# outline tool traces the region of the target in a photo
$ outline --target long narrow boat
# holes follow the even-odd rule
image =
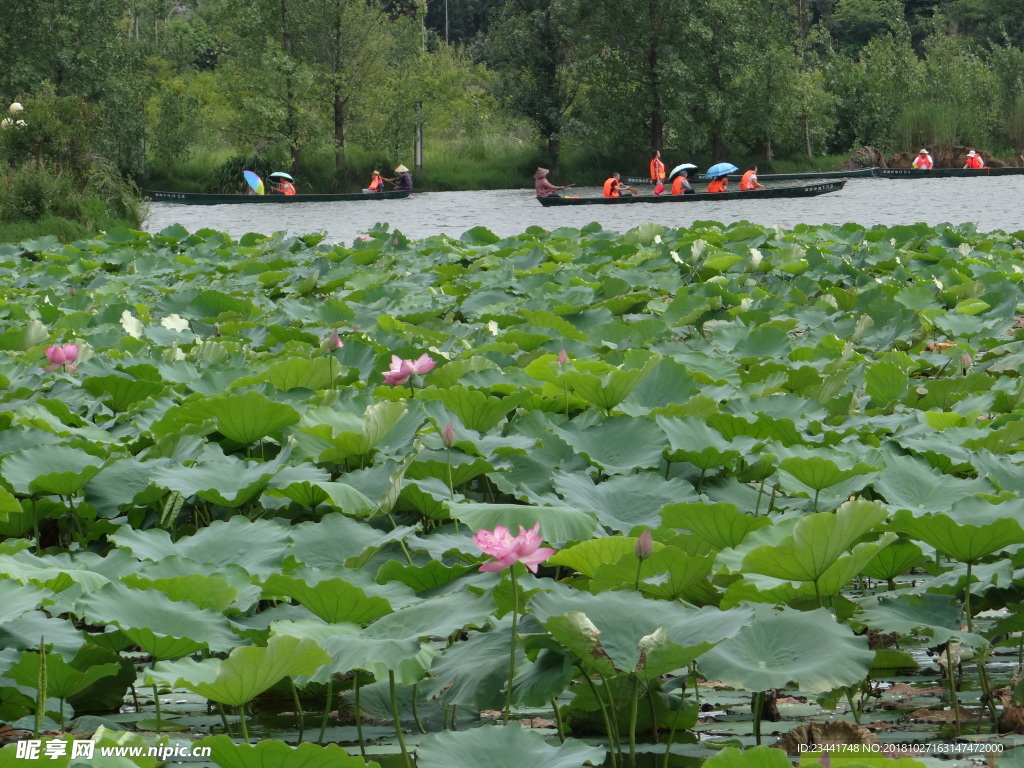
[[[193,205],[252,204],[285,204],[315,202],[341,202],[398,199],[409,197],[409,190],[396,190],[379,193],[304,194],[289,196],[281,195],[214,194],[210,193],[189,193],[154,191],[146,191],[146,197],[152,201]]]
[[[786,181],[809,181],[831,179],[864,178],[873,176],[874,168],[858,168],[858,169],[834,171],[819,171],[771,174],[757,174],[760,182]],[[650,178],[625,178],[625,183],[634,185],[651,183]],[[729,181],[739,181],[742,177],[742,173],[728,175]],[[690,178],[705,180],[704,174],[698,174]]]
[[[732,191],[721,193],[699,193],[687,195],[672,195],[664,194],[660,196],[646,195],[613,198],[595,197],[556,197],[536,198],[544,207],[587,205],[619,205],[639,203],[660,203],[717,202],[733,200],[753,200],[812,197],[842,190],[846,183],[845,179],[801,186],[777,187],[754,191]]]
[[[900,168],[873,168],[873,176],[881,178],[898,179],[921,178],[975,177],[1024,175],[1024,167],[1000,167],[996,168],[971,169],[967,168],[941,168],[928,170]]]

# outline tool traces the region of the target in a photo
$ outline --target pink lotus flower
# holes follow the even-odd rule
[[[424,374],[435,368],[435,361],[425,353],[415,360],[400,359],[397,355],[392,355],[391,365],[389,370],[384,375],[384,383],[394,386],[404,384],[414,374]]]
[[[327,352],[332,352],[344,346],[344,344],[336,330],[321,344]]]
[[[561,365],[568,364],[569,360],[568,356],[563,347],[559,352],[557,358],[558,363]]]
[[[457,438],[453,424],[450,420],[443,429],[441,435],[443,445],[449,449],[455,445]]]
[[[640,536],[637,541],[635,547],[635,553],[637,558],[642,561],[650,557],[653,552],[653,539],[650,529],[646,529]]]
[[[543,540],[539,533],[540,523],[539,520],[532,529],[527,530],[520,526],[520,534],[513,537],[505,526],[496,526],[493,532],[483,529],[479,530],[473,537],[474,543],[486,554],[497,559],[481,566],[479,570],[487,572],[498,572],[509,568],[517,562],[523,563],[531,572],[536,573],[538,565],[546,560],[554,553],[555,549],[539,546]]]
[[[79,350],[77,345],[69,343],[62,346],[51,346],[46,348],[45,353],[47,358],[53,365],[45,366],[45,370],[54,370],[58,368],[62,370],[75,370],[76,366],[70,365],[77,360]]]

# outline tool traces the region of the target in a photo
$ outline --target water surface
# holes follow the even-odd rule
[[[243,205],[191,206],[168,203],[151,203],[145,229],[153,233],[177,222],[190,231],[208,227],[238,237],[248,232],[304,234],[323,231],[331,242],[349,242],[381,221],[415,239],[443,233],[456,237],[479,224],[503,237],[518,234],[534,224],[548,230],[565,226],[578,228],[595,221],[607,230],[622,232],[648,221],[679,228],[705,219],[729,224],[741,220],[790,228],[799,224],[841,224],[853,222],[867,226],[909,224],[974,223],[980,231],[1001,230],[1011,232],[1024,229],[1021,202],[1024,198],[1024,176],[895,180],[879,179],[850,179],[842,191],[812,198],[718,201],[678,204],[542,208],[528,189],[467,192],[415,193],[407,199],[284,205]],[[598,188],[577,190],[582,196],[599,196]]]

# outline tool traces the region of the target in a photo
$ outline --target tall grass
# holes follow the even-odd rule
[[[138,223],[126,220],[106,219],[99,222],[94,222],[92,226],[53,215],[47,215],[35,221],[21,221],[6,223],[0,222],[0,243],[20,243],[51,235],[56,237],[63,243],[70,243],[92,237],[101,232],[120,227],[131,229],[138,229]]]
[[[985,145],[980,137],[963,136],[962,122],[958,114],[947,106],[926,102],[908,105],[896,119],[891,130],[891,146],[903,148],[907,152],[913,147],[921,147],[945,145],[954,145],[969,141]]]

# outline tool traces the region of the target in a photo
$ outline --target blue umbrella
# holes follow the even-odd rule
[[[243,175],[247,183],[256,194],[260,195],[264,194],[264,185],[262,180],[259,175],[254,172],[247,170],[243,171]]]
[[[704,175],[709,178],[715,178],[739,171],[738,167],[730,163],[723,162],[714,165],[707,170]]]
[[[668,179],[671,181],[677,175],[685,171],[692,169],[696,169],[698,167],[696,165],[689,163],[683,163],[674,167],[669,175]]]
[[[274,172],[268,177],[272,178],[279,177],[287,179],[289,181],[294,181],[293,177],[287,173],[283,172]]]

